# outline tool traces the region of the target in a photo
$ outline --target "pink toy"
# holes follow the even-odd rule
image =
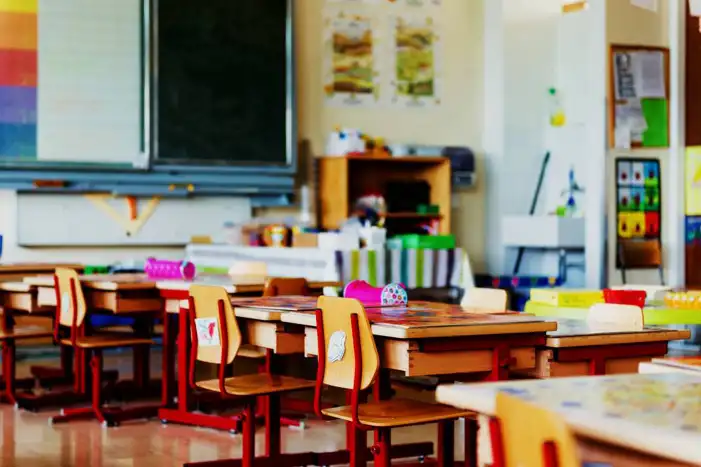
[[[400,283],[391,283],[383,287],[374,287],[365,281],[361,280],[353,280],[346,285],[343,292],[343,296],[347,298],[355,298],[365,305],[407,305],[408,298],[405,286]]]
[[[148,258],[145,263],[144,270],[148,277],[154,279],[179,279],[192,280],[196,274],[196,269],[193,263],[185,261],[158,260],[154,258]]]

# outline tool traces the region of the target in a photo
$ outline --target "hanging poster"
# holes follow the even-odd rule
[[[685,162],[685,214],[688,216],[697,216],[701,215],[701,147],[689,147],[686,149]]]
[[[378,65],[380,63],[378,41],[375,26],[372,19],[366,16],[348,14],[341,12],[334,15],[330,15],[325,19],[324,38],[324,73],[323,82],[326,100],[329,105],[353,106],[371,105],[377,103],[380,91]]]
[[[441,101],[440,91],[441,83],[441,57],[440,38],[433,18],[429,16],[417,17],[399,15],[391,17],[391,28],[392,32],[388,68],[391,72],[391,104],[400,107],[425,107],[439,105]]]

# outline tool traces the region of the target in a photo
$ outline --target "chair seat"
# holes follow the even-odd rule
[[[359,422],[365,425],[378,428],[386,428],[418,425],[466,417],[476,415],[472,412],[458,409],[449,406],[402,399],[394,399],[385,401],[364,404],[360,404],[358,408]],[[350,405],[323,410],[324,415],[349,422],[352,421],[352,413]]]
[[[244,344],[238,349],[237,356],[246,358],[257,359],[266,358],[266,350],[256,346],[248,344]]]
[[[54,336],[52,331],[40,326],[17,326],[10,330],[4,331],[0,329],[0,341],[5,340],[29,339],[36,338],[44,338]]]
[[[97,349],[138,346],[139,345],[150,345],[154,343],[151,339],[138,337],[121,333],[103,333],[94,335],[81,337],[76,340],[76,347],[87,349]],[[70,346],[72,345],[71,339],[63,339],[59,342],[63,345]]]
[[[228,394],[244,397],[247,396],[256,396],[315,388],[315,382],[303,379],[278,375],[271,375],[264,373],[231,377],[225,379],[225,389]],[[199,381],[196,385],[200,388],[215,392],[220,392],[219,379]]]

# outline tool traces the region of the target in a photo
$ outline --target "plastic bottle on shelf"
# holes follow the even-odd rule
[[[555,88],[550,88],[549,91],[550,99],[551,103],[550,104],[551,108],[550,113],[550,122],[551,126],[556,127],[560,127],[564,126],[566,122],[566,118],[564,110],[560,98]]]

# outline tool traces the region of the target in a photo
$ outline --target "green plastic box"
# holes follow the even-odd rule
[[[455,237],[452,235],[428,235],[408,234],[406,235],[399,235],[392,238],[388,243],[388,247],[394,249],[451,249],[455,248]]]

